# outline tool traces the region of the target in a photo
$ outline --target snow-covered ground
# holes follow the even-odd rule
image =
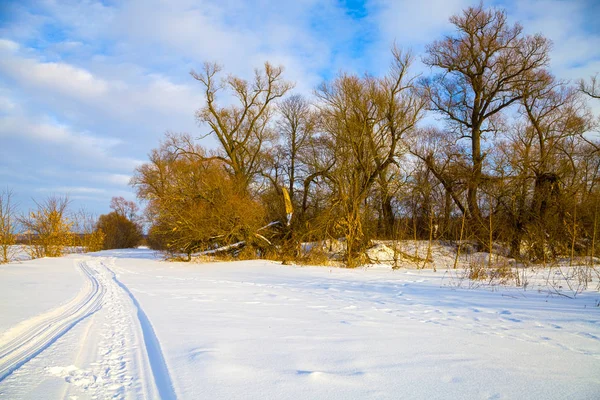
[[[0,398],[13,399],[47,398],[284,399],[426,398],[431,399],[600,399],[600,294],[589,289],[572,299],[537,290],[531,284],[529,290],[501,287],[456,288],[459,279],[444,270],[342,269],[338,268],[282,266],[268,260],[194,264],[157,261],[152,251],[140,249],[71,255],[57,259],[42,259],[0,266]]]

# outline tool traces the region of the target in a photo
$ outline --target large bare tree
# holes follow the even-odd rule
[[[283,141],[281,149],[285,163],[284,172],[287,177],[287,186],[290,197],[294,202],[295,198],[296,186],[302,178],[301,174],[303,165],[302,155],[304,150],[311,144],[311,140],[316,131],[317,125],[317,116],[315,111],[311,107],[310,103],[301,95],[294,95],[285,99],[279,103],[278,108],[281,118],[278,122],[277,127],[282,141]]]
[[[215,157],[220,159],[227,164],[231,172],[241,186],[247,188],[253,179],[261,170],[266,148],[265,144],[273,139],[273,132],[270,124],[273,111],[273,102],[287,93],[294,86],[289,82],[285,81],[282,76],[283,68],[274,66],[265,62],[263,70],[255,69],[253,80],[249,81],[230,75],[224,79],[220,79],[219,74],[223,69],[220,65],[213,63],[205,63],[201,73],[192,71],[191,76],[203,85],[205,105],[197,111],[196,116],[199,122],[208,124],[211,130],[210,135],[214,135],[221,146],[221,152]],[[229,105],[218,104],[217,97],[220,91],[226,91],[233,99],[233,104]]]
[[[458,139],[466,138],[470,140],[471,174],[469,178],[467,192],[467,203],[469,216],[477,221],[482,222],[478,193],[484,177],[483,167],[486,154],[482,146],[485,133],[495,130],[494,122],[502,111],[519,100],[522,95],[517,89],[530,74],[548,63],[549,40],[540,35],[524,35],[520,24],[508,24],[506,12],[502,10],[485,9],[480,5],[475,7],[469,7],[460,14],[450,18],[450,22],[455,26],[457,32],[427,46],[427,54],[423,61],[428,65],[438,69],[442,72],[426,83],[427,92],[431,101],[432,109],[441,113],[445,118]]]
[[[529,123],[529,128],[526,134],[533,135],[535,142],[535,157],[532,168],[535,178],[535,186],[532,210],[537,219],[543,222],[553,192],[560,179],[557,169],[557,160],[562,152],[569,150],[565,148],[566,138],[579,136],[591,129],[591,116],[576,90],[567,86],[564,82],[557,81],[550,73],[543,71],[536,75],[540,76],[524,87],[521,100],[522,110]]]
[[[317,92],[324,132],[331,137],[332,152],[335,163],[329,175],[334,187],[334,207],[338,209],[340,217],[336,224],[346,238],[348,264],[352,266],[356,256],[364,245],[362,214],[362,207],[377,179],[385,178],[385,172],[392,163],[396,162],[401,141],[404,135],[412,130],[421,116],[425,101],[415,92],[414,77],[408,74],[412,58],[394,47],[392,68],[384,78],[375,78],[371,76],[360,77],[355,75],[341,74],[331,83],[321,85]]]

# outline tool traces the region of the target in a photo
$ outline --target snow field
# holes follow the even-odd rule
[[[102,308],[83,319],[0,382],[0,398],[43,398],[206,398],[217,399],[250,398],[273,399],[321,398],[336,399],[360,398],[587,399],[596,399],[600,393],[600,309],[596,306],[600,295],[589,290],[572,299],[533,290],[497,287],[469,290],[454,287],[447,271],[366,269],[350,270],[337,268],[282,266],[269,260],[198,264],[159,262],[149,250],[126,250],[27,262],[19,274],[16,264],[0,268],[0,294],[5,287],[4,278],[10,272],[10,286],[51,278],[53,269],[72,278],[84,264],[104,289]],[[70,287],[69,296],[58,296],[52,286],[65,284],[56,278],[47,286],[34,286],[36,293],[23,289],[1,299],[46,304],[15,309],[2,302],[0,312],[11,316],[11,321],[33,320],[77,298],[84,281]],[[53,268],[26,269],[51,261]]]

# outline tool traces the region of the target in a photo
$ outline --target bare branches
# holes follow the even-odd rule
[[[600,99],[600,82],[598,82],[598,74],[590,77],[589,83],[582,79],[578,81],[579,90],[585,94],[591,97],[596,99]]]
[[[283,152],[284,160],[287,165],[285,173],[288,179],[288,190],[291,200],[294,201],[295,197],[295,186],[298,180],[303,162],[303,153],[317,130],[318,117],[308,101],[303,97],[299,95],[293,95],[281,101],[278,105],[278,111],[282,118],[277,124],[277,128],[283,142],[281,149]]]
[[[484,155],[481,148],[482,134],[492,128],[490,124],[492,117],[518,101],[522,95],[517,89],[536,76],[534,72],[546,65],[548,60],[549,41],[541,36],[524,36],[520,25],[508,25],[505,11],[495,10],[485,10],[481,4],[476,7],[470,7],[450,19],[457,29],[457,34],[435,42],[427,47],[427,55],[423,60],[427,65],[438,68],[443,72],[432,80],[427,81],[424,86],[433,108],[445,116],[451,128],[457,131],[462,136],[469,136],[471,143],[472,172],[469,183],[467,201],[470,214],[481,223],[481,214],[479,207],[478,189],[482,184]]]
[[[20,218],[20,222],[28,238],[30,247],[29,247],[32,258],[45,257],[60,257],[73,243],[73,232],[71,230],[73,223],[68,217],[67,212],[70,201],[67,197],[50,196],[40,203],[36,202],[37,209]]]
[[[339,208],[340,218],[336,224],[341,233],[346,236],[348,261],[352,265],[352,259],[360,248],[363,235],[361,209],[377,179],[381,180],[386,171],[395,161],[399,155],[400,143],[406,134],[412,131],[422,114],[425,103],[415,89],[415,77],[409,77],[408,72],[412,58],[409,54],[404,54],[395,47],[392,52],[394,60],[389,72],[384,78],[379,79],[369,76],[360,77],[341,73],[333,82],[322,84],[316,93],[324,132],[330,139],[332,159],[336,161],[330,173],[333,186],[332,207]]]
[[[8,263],[13,259],[15,251],[14,245],[16,244],[16,225],[17,221],[16,208],[13,198],[13,192],[7,188],[0,192],[0,263]]]
[[[218,82],[217,78],[222,69],[219,65],[212,63],[205,63],[202,73],[191,72],[192,77],[203,85],[206,104],[195,114],[200,123],[207,123],[221,145],[223,153],[220,157],[227,163],[232,173],[241,183],[247,187],[255,175],[259,173],[261,167],[263,151],[266,143],[272,140],[272,133],[269,125],[272,113],[272,102],[286,94],[294,86],[282,78],[283,67],[273,67],[270,63],[265,63],[263,70],[255,70],[254,79],[250,82],[232,75]],[[216,96],[220,90],[227,90],[236,100],[237,104],[226,106],[218,106]]]

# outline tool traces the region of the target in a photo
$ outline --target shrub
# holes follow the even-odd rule
[[[97,224],[97,228],[96,232],[103,232],[104,238],[103,249],[111,249],[132,248],[138,245],[142,238],[141,230],[139,226],[125,216],[115,211],[111,212],[111,213],[100,216]]]
[[[21,217],[20,221],[28,238],[30,254],[31,258],[48,257],[60,257],[64,252],[66,248],[74,243],[74,235],[72,231],[73,222],[67,216],[67,210],[69,202],[68,197],[59,197],[51,196],[41,203],[36,202],[37,210],[31,212],[26,216]]]

